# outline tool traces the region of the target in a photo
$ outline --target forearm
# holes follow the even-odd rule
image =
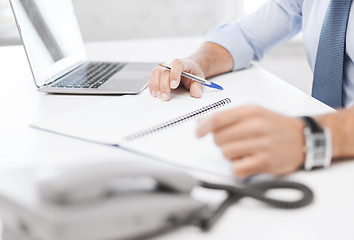
[[[352,109],[340,110],[338,113],[325,115],[318,117],[317,119],[321,125],[330,129],[332,137],[332,157],[337,158],[354,157],[354,107],[350,108]]]
[[[201,68],[204,73],[206,78],[214,76],[231,71],[233,67],[233,59],[230,53],[226,49],[219,45],[211,42],[206,42],[199,48],[197,52],[193,54],[190,58],[191,58],[199,64]]]

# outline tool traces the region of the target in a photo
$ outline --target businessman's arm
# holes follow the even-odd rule
[[[333,147],[332,150],[332,158],[341,158],[354,157],[354,107],[353,107],[349,109],[342,109],[337,113],[321,116],[317,118],[318,122],[323,126],[328,127],[331,131]]]
[[[181,78],[181,74],[183,71],[191,73],[202,78],[206,78],[231,71],[233,67],[233,60],[229,52],[221,46],[217,44],[208,42],[201,46],[199,50],[190,57],[182,59],[176,59],[171,63],[172,68],[171,72],[158,67],[154,69],[152,74],[149,79],[149,84],[150,92],[153,97],[158,97],[165,101],[169,101],[171,89],[175,89],[180,85],[181,81],[185,87],[189,89],[192,97],[201,98],[201,84],[186,78]]]
[[[206,43],[192,56],[188,58],[175,60],[172,64],[172,74],[159,68],[155,69],[149,81],[150,92],[152,96],[161,98],[163,100],[169,100],[171,89],[175,89],[180,82],[180,75],[181,71],[185,71],[203,77],[208,77],[234,70],[238,70],[250,66],[251,61],[260,60],[267,51],[285,41],[293,36],[301,30],[302,16],[302,4],[303,0],[273,0],[267,2],[263,7],[253,14],[246,17],[240,21],[234,22],[216,27],[210,31],[206,38]],[[201,87],[199,83],[192,82],[187,79],[182,79],[183,84],[190,92],[193,97],[201,97]]]

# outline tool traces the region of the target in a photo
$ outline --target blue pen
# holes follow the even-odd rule
[[[183,72],[182,71],[181,75],[190,79],[194,81],[196,81],[208,87],[214,88],[216,89],[223,90],[223,87],[220,86],[210,81],[208,81],[204,79],[189,73]],[[160,66],[170,71],[171,71],[171,66],[170,66],[163,64],[159,64],[159,66]]]

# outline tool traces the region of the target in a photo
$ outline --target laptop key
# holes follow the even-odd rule
[[[52,87],[69,88],[98,88],[104,84],[111,77],[125,66],[125,64],[115,63],[101,63],[97,64],[93,63],[88,63],[83,65],[77,69],[71,72],[66,75],[60,80],[53,84]]]

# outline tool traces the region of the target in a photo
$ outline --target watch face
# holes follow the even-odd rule
[[[312,135],[313,141],[314,160],[316,161],[319,159],[324,159],[326,155],[326,140],[324,132],[320,133],[317,133]]]

